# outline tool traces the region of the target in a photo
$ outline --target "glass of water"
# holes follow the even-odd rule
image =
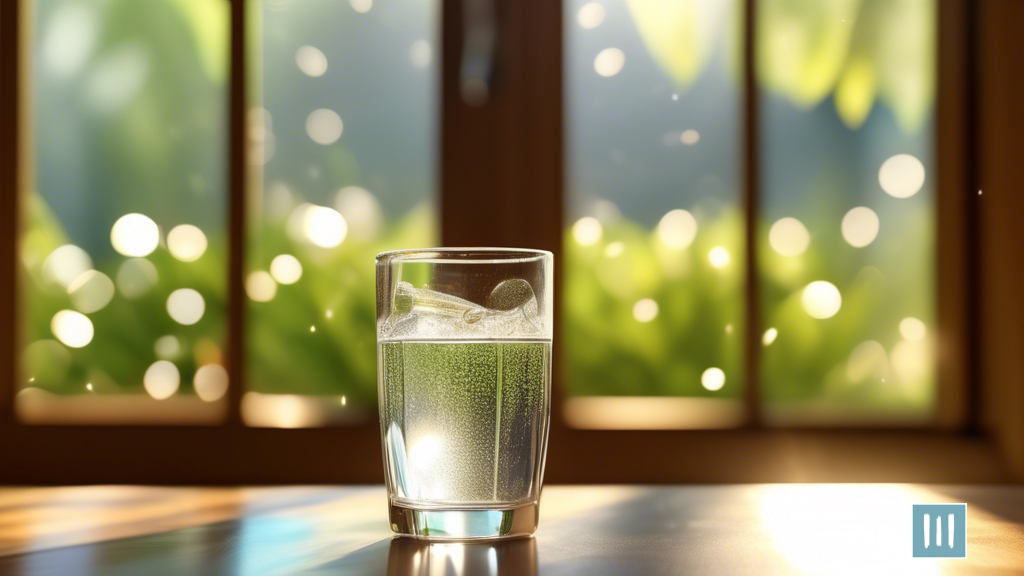
[[[385,252],[376,257],[376,280],[379,407],[391,527],[397,533],[421,538],[456,540],[528,536],[536,530],[549,423],[552,322],[552,254],[546,251],[490,248],[445,248]]]

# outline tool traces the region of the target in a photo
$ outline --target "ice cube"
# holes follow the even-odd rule
[[[407,282],[399,282],[396,286],[393,307],[395,314],[400,316],[411,313],[415,309],[422,309],[420,311],[459,317],[467,323],[472,324],[478,322],[486,313],[485,308],[460,298],[425,288],[417,289]]]
[[[406,282],[398,282],[393,299],[392,314],[381,327],[381,336],[388,338],[501,338],[513,336],[532,336],[540,333],[542,323],[538,315],[538,304],[531,286],[527,281],[520,279],[510,279],[499,283],[486,299],[487,308],[455,296],[424,288],[417,288]]]

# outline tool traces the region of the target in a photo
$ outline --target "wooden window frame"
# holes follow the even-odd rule
[[[982,371],[985,311],[1006,302],[1002,292],[979,283],[989,266],[1006,266],[1017,253],[981,246],[978,201],[965,192],[990,179],[1003,185],[1021,184],[1020,176],[996,171],[989,179],[973,145],[980,140],[976,44],[979,14],[988,22],[1006,14],[962,0],[939,0],[937,139],[938,313],[942,340],[938,412],[934,427],[869,429],[765,429],[758,418],[757,374],[759,345],[756,261],[747,261],[747,390],[745,401],[750,420],[740,429],[711,431],[607,431],[570,429],[562,419],[563,332],[556,322],[552,420],[546,482],[934,481],[997,481],[1024,477],[1023,432],[985,407],[1003,397],[1016,398],[1015,385]],[[27,425],[19,423],[14,409],[18,364],[18,240],[20,195],[32,170],[27,136],[17,131],[25,117],[26,90],[18,81],[26,67],[27,39],[23,2],[0,3],[0,64],[7,80],[0,93],[0,335],[0,483],[84,483],[247,484],[313,482],[379,483],[383,479],[378,422],[339,428],[279,429],[245,427],[240,411],[245,379],[244,347],[246,304],[244,289],[246,197],[245,112],[247,107],[245,22],[248,0],[231,0],[228,367],[231,378],[229,413],[224,424],[207,426]],[[563,225],[563,5],[553,0],[496,0],[500,32],[491,99],[481,107],[466,106],[459,93],[463,1],[442,0],[440,201],[443,245],[502,245],[548,249],[556,255],[556,279],[560,279]],[[757,210],[757,90],[752,62],[754,0],[746,2],[744,156],[747,253],[752,256]],[[1015,69],[1013,62],[990,58],[996,68],[993,84]],[[1013,148],[1008,135],[988,141],[988,154]],[[1015,370],[1021,366],[1004,352],[993,364]],[[1021,199],[1005,200],[1012,215],[1021,212]],[[1010,336],[1020,336],[1020,327],[1007,329]],[[557,282],[556,303],[561,301],[561,281]]]

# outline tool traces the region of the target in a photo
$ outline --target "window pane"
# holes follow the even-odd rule
[[[935,333],[935,162],[934,158],[935,32],[935,0],[845,0],[824,3],[769,0],[760,3],[757,63],[762,94],[761,160],[763,173],[760,245],[764,338],[762,374],[769,417],[781,422],[833,423],[922,419],[931,414],[936,394],[932,355]]]
[[[744,247],[743,217],[739,203],[741,184],[741,2],[716,0],[671,2],[636,0],[626,2],[569,0],[565,3],[569,221],[565,231],[565,316],[569,398],[566,416],[572,425],[584,427],[684,427],[727,426],[737,422],[742,384]],[[670,397],[653,401],[639,397]]]
[[[22,387],[17,399],[18,415],[27,422],[101,422],[180,423],[219,420],[228,378],[221,364],[225,327],[225,221],[228,4],[222,0],[39,0],[22,4],[33,13],[28,61],[30,182],[22,197],[20,257],[22,261]]]
[[[434,245],[437,241],[434,210],[437,125],[437,26],[438,4],[433,0],[374,2],[370,0],[268,0],[252,3],[250,34],[254,83],[249,121],[254,181],[247,292],[250,297],[248,387],[242,413],[250,426],[311,426],[374,417],[376,402],[374,255],[382,250]]]

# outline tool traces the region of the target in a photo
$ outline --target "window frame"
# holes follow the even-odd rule
[[[712,431],[607,431],[570,429],[562,419],[563,388],[562,325],[556,322],[552,418],[546,482],[900,481],[1000,481],[1014,477],[1002,446],[1024,445],[1003,439],[1003,424],[992,423],[996,433],[983,436],[982,400],[1013,383],[980,381],[980,309],[991,295],[979,288],[979,210],[969,191],[982,179],[973,143],[978,141],[975,6],[967,0],[938,1],[938,202],[938,313],[942,342],[938,411],[933,428],[764,428],[758,416],[758,292],[753,232],[757,211],[757,92],[751,56],[755,0],[745,0],[744,157],[747,263],[746,397],[747,423],[740,429]],[[380,483],[383,469],[377,421],[349,427],[298,429],[249,428],[243,424],[240,410],[245,378],[244,338],[247,308],[244,287],[248,168],[245,161],[246,63],[245,15],[251,0],[231,0],[231,43],[227,366],[231,377],[228,416],[221,425],[148,426],[19,424],[14,408],[18,366],[18,237],[21,193],[32,177],[29,136],[17,130],[27,122],[28,93],[18,80],[25,77],[28,19],[32,0],[0,3],[0,63],[8,81],[0,91],[0,187],[0,392],[0,483],[99,483],[103,482],[237,484],[316,482]],[[548,249],[556,255],[556,278],[560,280],[563,220],[563,59],[563,4],[549,0],[495,1],[500,29],[490,101],[478,108],[464,104],[459,85],[464,3],[460,0],[442,0],[440,196],[443,245],[503,245]],[[562,287],[558,280],[554,298],[560,303]],[[1009,138],[989,145],[1013,146]]]

